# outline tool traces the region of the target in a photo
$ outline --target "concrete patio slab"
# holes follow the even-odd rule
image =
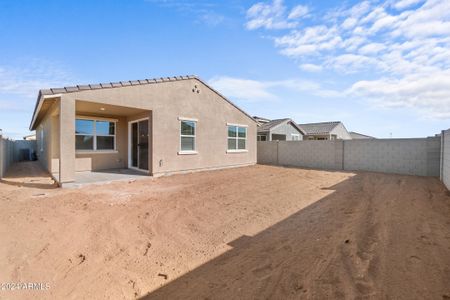
[[[67,188],[77,188],[92,184],[102,184],[117,181],[137,180],[142,179],[147,179],[151,178],[148,174],[136,170],[130,169],[109,169],[111,170],[94,171],[76,172],[75,177],[75,181],[70,183],[65,183],[61,186]]]

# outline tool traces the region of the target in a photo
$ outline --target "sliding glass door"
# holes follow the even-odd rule
[[[142,170],[148,170],[149,164],[149,128],[149,123],[148,118],[144,120],[130,122],[130,144],[129,148],[130,152],[130,167]]]

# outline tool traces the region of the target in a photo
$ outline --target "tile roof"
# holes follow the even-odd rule
[[[292,123],[293,126],[299,131],[303,134],[305,134],[305,132],[294,122],[289,118],[284,118],[282,119],[278,119],[272,120],[266,123],[260,123],[261,125],[259,126],[257,131],[260,132],[267,132],[271,129],[283,123],[288,122]]]
[[[40,95],[52,95],[66,93],[76,92],[88,90],[93,90],[109,88],[113,88],[130,86],[139,85],[144,85],[158,83],[162,82],[177,81],[192,79],[200,79],[196,76],[192,75],[186,75],[188,76],[183,76],[165,77],[149,79],[128,81],[110,82],[106,83],[92,84],[80,85],[57,88],[43,89],[39,91]]]
[[[258,131],[262,132],[263,131],[268,131],[272,128],[286,121],[290,120],[289,118],[286,118],[282,119],[278,119],[272,120],[266,123],[263,123],[258,129]]]
[[[342,123],[339,121],[333,121],[331,122],[310,123],[302,124],[298,124],[298,126],[304,130],[308,135],[315,134],[328,134],[338,125]]]
[[[264,123],[270,122],[271,120],[269,119],[257,116],[253,116],[253,120],[254,119],[259,123],[263,124]]]

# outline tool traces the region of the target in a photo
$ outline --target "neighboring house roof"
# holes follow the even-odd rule
[[[350,133],[349,131],[349,133],[353,140],[354,139],[375,139],[375,137],[366,135],[359,133],[351,131]]]
[[[257,122],[261,124],[270,122],[271,120],[266,118],[255,116],[252,117],[257,121]]]
[[[300,132],[304,135],[305,135],[305,132],[294,122],[289,118],[285,118],[283,119],[278,119],[272,120],[266,123],[262,123],[258,128],[258,132],[268,132],[279,125],[286,123],[290,123]]]
[[[23,140],[36,140],[36,134],[31,134],[29,135],[25,136],[24,135]]]
[[[304,124],[298,124],[299,127],[303,129],[303,130],[307,135],[322,134],[328,134],[337,126],[343,122],[337,121],[333,121],[331,122],[310,123]]]
[[[197,76],[193,75],[186,75],[188,76],[183,76],[165,77],[139,80],[127,81],[111,82],[107,83],[91,84],[71,86],[58,88],[43,89],[39,90],[39,91],[32,119],[30,126],[30,130],[32,129],[34,124],[37,112],[38,112],[41,101],[45,99],[45,97],[50,97],[52,96],[57,97],[62,94],[86,91],[87,90],[95,90],[117,88],[133,86],[139,85],[156,84],[165,82],[169,82],[185,80],[197,80],[199,81],[215,93],[233,106],[239,110],[252,120],[257,123],[257,121],[239,107],[229,100],[224,96],[216,90],[207,84]]]

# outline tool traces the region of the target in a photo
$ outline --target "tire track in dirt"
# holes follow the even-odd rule
[[[341,215],[346,222],[334,237],[334,241],[337,246],[329,256],[326,263],[314,265],[315,271],[308,277],[317,278],[313,283],[313,295],[317,298],[348,298],[352,299],[361,297],[366,298],[375,298],[380,297],[376,280],[373,275],[378,270],[373,266],[378,264],[379,245],[381,238],[382,231],[376,207],[374,203],[378,191],[373,190],[378,184],[367,181],[363,174],[353,184],[360,187],[340,195],[343,200],[341,204]]]

